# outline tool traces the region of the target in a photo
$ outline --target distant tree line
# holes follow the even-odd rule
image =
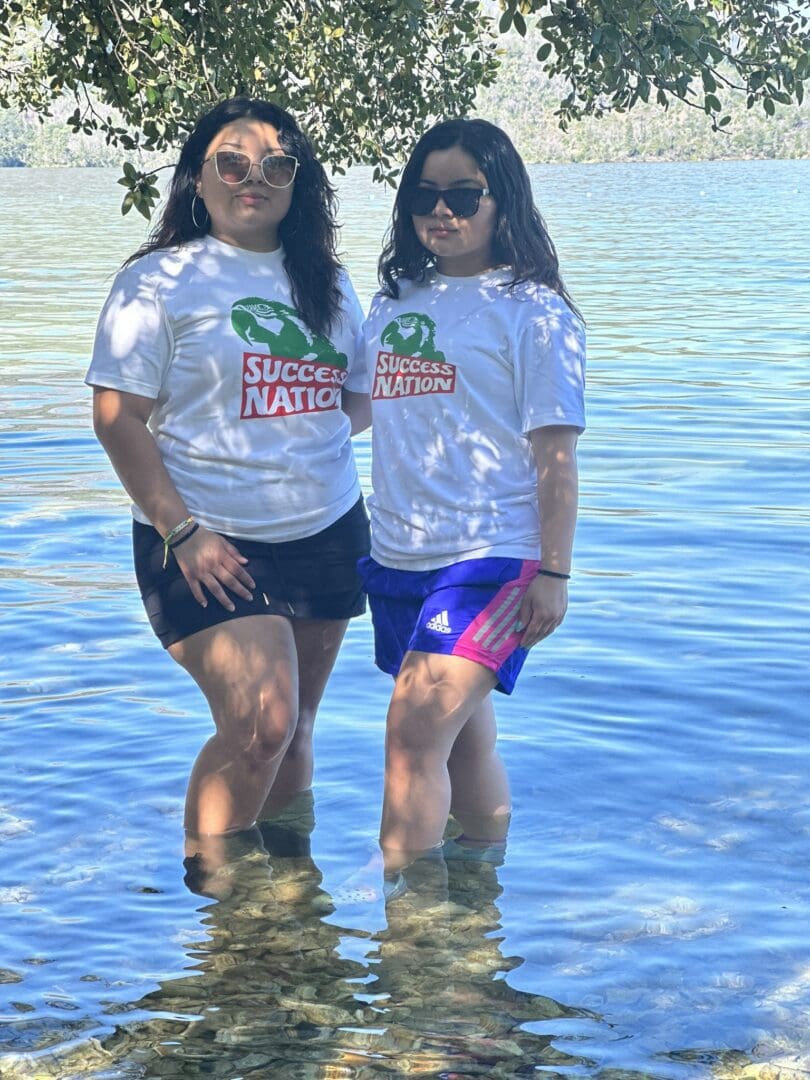
[[[120,147],[109,145],[100,133],[86,134],[72,132],[65,122],[65,117],[73,107],[66,100],[53,108],[53,116],[40,119],[33,112],[0,111],[0,167],[97,166],[120,166],[125,156]]]
[[[734,104],[773,119],[787,106],[801,109],[810,68],[810,5],[804,0],[435,0],[263,0],[210,2],[206,0],[0,0],[0,109],[43,119],[44,158],[57,156],[47,142],[53,111],[68,100],[73,107],[61,118],[68,131],[104,140],[85,144],[87,157],[105,161],[108,146],[120,146],[129,159],[121,180],[127,190],[122,210],[135,208],[148,217],[158,192],[142,154],[172,154],[201,112],[217,101],[237,93],[270,98],[300,117],[323,161],[339,171],[358,161],[372,165],[377,177],[391,179],[416,136],[439,117],[471,113],[477,94],[484,92],[479,108],[499,119],[497,88],[486,98],[501,65],[503,46],[513,37],[524,42],[525,71],[502,115],[518,122],[521,110],[531,110],[516,136],[530,158],[549,158],[552,144],[531,142],[538,124],[570,131],[585,118],[619,117],[616,127],[595,127],[569,142],[556,135],[558,147],[575,147],[580,159],[597,160],[624,147],[619,134],[638,129],[626,153],[661,156],[677,153],[668,134],[681,123],[678,102],[714,133],[735,127]],[[625,125],[623,118],[649,106],[669,111],[657,137],[645,123]],[[25,160],[30,151],[20,152],[19,131],[5,131],[7,159]],[[539,105],[523,88],[545,79]],[[60,153],[69,159],[81,144],[68,139]]]
[[[703,115],[675,100],[666,112],[656,106],[640,103],[629,113],[612,113],[599,118],[585,117],[561,131],[555,115],[560,91],[538,68],[525,66],[521,46],[511,42],[494,85],[479,92],[474,112],[506,128],[527,161],[555,163],[648,160],[707,160],[727,158],[810,158],[810,100],[769,117],[759,111],[747,110],[743,100],[729,104],[730,124],[714,132]],[[43,120],[33,115],[0,109],[0,166],[48,167],[53,166],[121,166],[127,153],[118,146],[108,144],[101,133],[71,133],[62,116],[70,110],[68,101],[54,109],[54,116]],[[146,154],[142,165],[150,169],[173,160],[170,152]]]
[[[559,103],[565,90],[561,77],[550,78],[532,60],[538,44],[537,34],[528,33],[523,39],[510,34],[494,84],[480,90],[476,100],[476,113],[498,123],[507,130],[527,161],[552,163],[648,160],[699,160],[761,158],[810,158],[810,98],[787,108],[777,106],[771,114],[748,107],[747,94],[728,92],[724,111],[730,120],[721,127],[707,123],[705,114],[674,97],[664,110],[657,104],[640,101],[630,110],[585,116],[561,129],[558,116]]]

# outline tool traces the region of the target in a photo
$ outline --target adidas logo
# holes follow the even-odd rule
[[[425,625],[427,629],[446,634],[451,633],[452,629],[449,624],[447,609],[433,616]]]

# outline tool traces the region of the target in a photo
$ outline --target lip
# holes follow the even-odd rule
[[[235,198],[243,201],[254,202],[267,201],[265,196],[261,194],[252,192],[244,192],[236,195]]]
[[[433,234],[449,235],[458,231],[457,229],[441,226],[433,226],[435,227],[430,227],[428,231]]]

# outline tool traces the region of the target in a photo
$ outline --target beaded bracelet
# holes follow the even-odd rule
[[[169,545],[170,550],[172,551],[185,542],[196,533],[200,527],[199,523],[195,522],[189,530],[178,539],[172,541]]]
[[[163,539],[164,554],[163,569],[167,566],[170,544],[171,541],[189,526],[195,524],[195,520],[191,515],[172,529]]]
[[[537,572],[538,575],[547,576],[552,578],[566,580],[570,579],[571,575],[567,573],[562,573],[541,568]]]

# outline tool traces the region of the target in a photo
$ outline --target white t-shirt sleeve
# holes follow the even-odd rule
[[[363,323],[363,311],[353,286],[348,276],[343,274],[342,287],[344,295],[344,304],[342,316],[346,322],[350,338],[353,343],[354,353],[350,360],[348,376],[345,385],[345,389],[357,393],[367,393],[369,389],[369,380],[366,362],[361,346],[361,335]]]
[[[581,433],[585,428],[584,394],[585,376],[585,335],[582,323],[563,301],[556,299],[539,309],[534,306],[521,331],[515,358],[515,395],[523,433],[527,434],[537,428],[556,425],[574,426]]]
[[[87,384],[115,389],[154,399],[159,393],[173,352],[173,339],[168,319],[156,284],[134,266],[124,269],[118,274],[98,320],[92,358],[85,380]]]

